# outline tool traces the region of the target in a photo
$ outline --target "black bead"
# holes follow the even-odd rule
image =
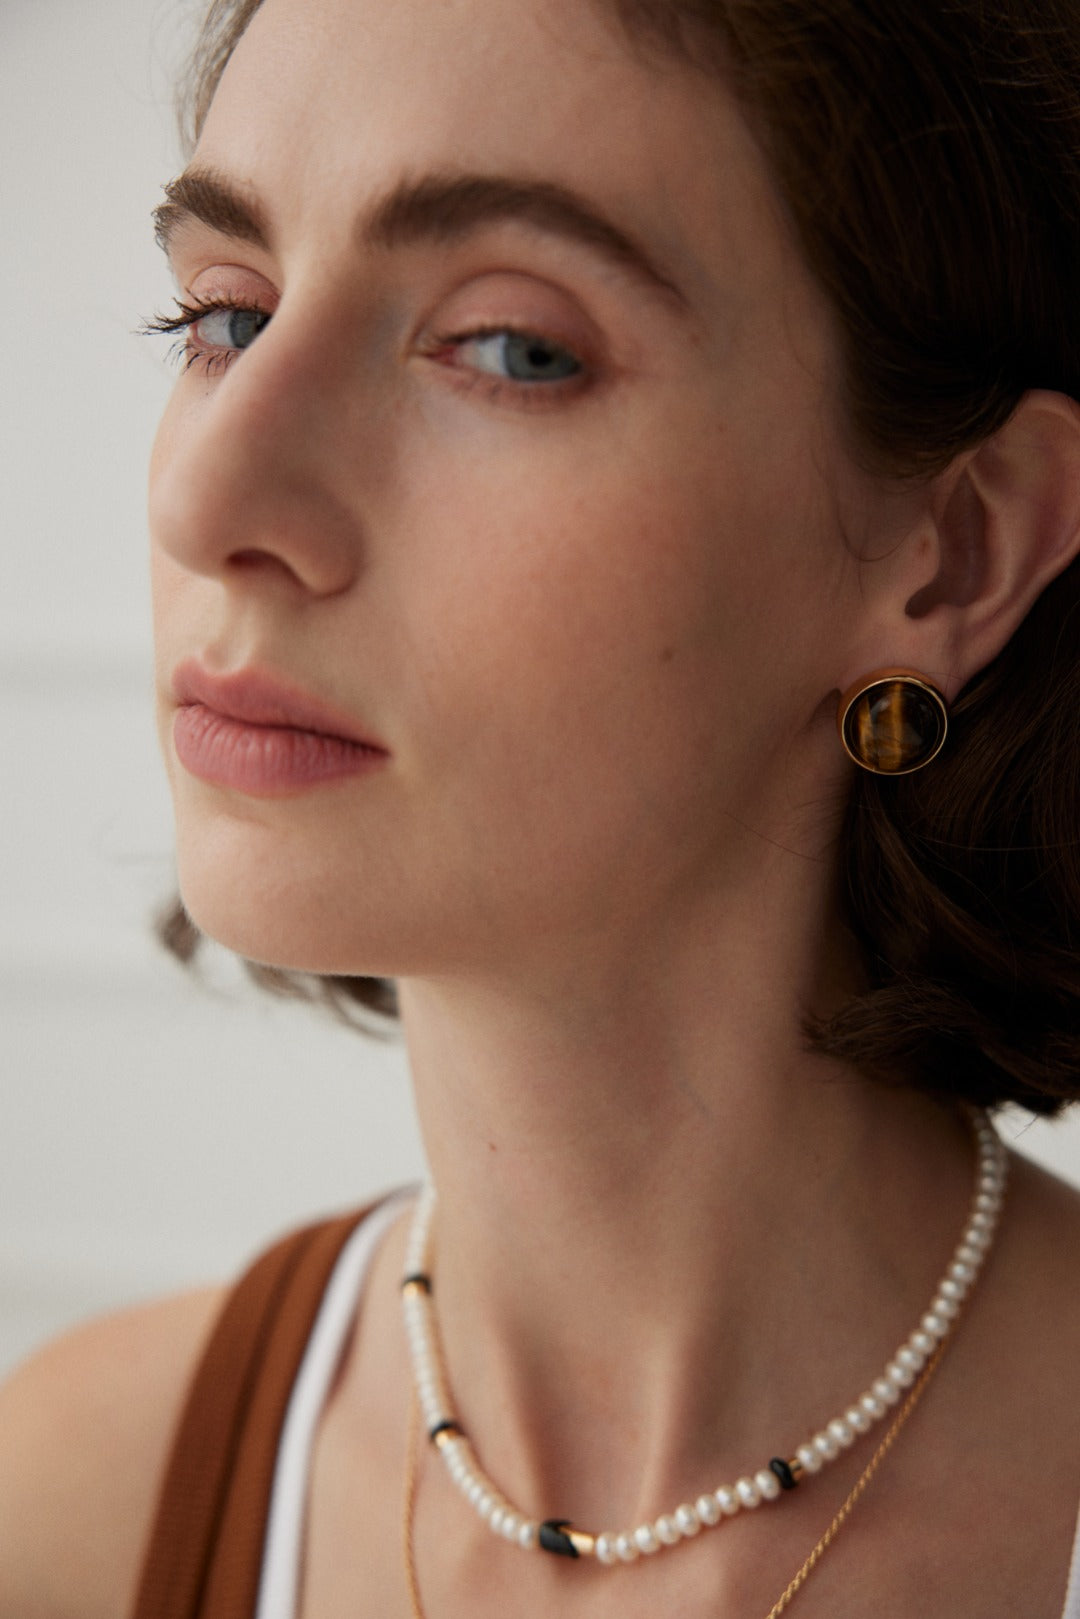
[[[546,1551],[559,1555],[576,1558],[580,1555],[573,1543],[564,1531],[571,1526],[567,1520],[547,1520],[539,1525],[539,1545]]]
[[[797,1481],[788,1462],[780,1458],[773,1458],[769,1464],[770,1469],[780,1482],[782,1489],[789,1491],[797,1487]]]
[[[430,1295],[432,1291],[432,1284],[430,1276],[421,1272],[416,1272],[405,1276],[401,1284],[402,1290],[411,1284],[417,1285]]]
[[[440,1435],[447,1432],[463,1437],[463,1431],[457,1422],[450,1420],[444,1420],[429,1431],[428,1438],[432,1443],[436,1442]]]

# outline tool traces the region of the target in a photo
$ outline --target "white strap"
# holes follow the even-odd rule
[[[1073,1550],[1070,1575],[1062,1619],[1080,1619],[1080,1515],[1078,1515],[1077,1530]]]
[[[404,1190],[379,1205],[353,1232],[339,1255],[323,1299],[288,1405],[276,1463],[255,1619],[294,1619],[299,1592],[300,1559],[311,1456],[316,1430],[356,1312],[369,1266],[381,1238],[413,1192]]]

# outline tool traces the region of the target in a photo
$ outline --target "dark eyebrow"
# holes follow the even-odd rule
[[[374,202],[358,222],[357,239],[361,246],[388,249],[424,242],[443,243],[459,240],[484,226],[506,220],[524,221],[552,235],[584,245],[668,300],[685,307],[688,302],[680,287],[642,244],[576,191],[556,182],[509,176],[460,173],[436,173],[401,181]],[[165,187],[166,202],[154,210],[155,236],[167,253],[178,229],[193,218],[230,237],[269,249],[269,232],[258,204],[211,168],[188,169]]]
[[[269,245],[268,235],[257,204],[211,169],[189,169],[164,186],[166,200],[152,211],[155,239],[159,247],[168,255],[178,230],[189,221],[196,220],[225,235],[267,249]]]

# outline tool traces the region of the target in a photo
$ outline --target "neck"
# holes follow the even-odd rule
[[[421,1120],[439,1202],[434,1242],[440,1326],[457,1407],[489,1468],[523,1499],[544,1500],[581,1522],[654,1512],[705,1476],[737,1476],[848,1404],[918,1321],[962,1225],[973,1165],[967,1132],[956,1116],[908,1090],[887,1090],[806,1049],[801,1010],[836,993],[837,967],[822,973],[810,940],[758,912],[693,951],[691,929],[631,973],[617,951],[597,952],[559,983],[540,975],[526,992],[520,980],[410,981],[402,986],[403,1010]]]

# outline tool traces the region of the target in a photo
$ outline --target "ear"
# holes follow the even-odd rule
[[[901,666],[920,670],[939,685],[949,700],[1003,648],[1042,591],[1080,552],[1080,405],[1065,395],[1034,390],[1025,395],[1005,425],[978,448],[959,457],[929,485],[919,520],[905,542],[906,563],[896,556],[888,608],[875,616],[877,644],[864,668],[852,671],[853,681],[874,667]]]

